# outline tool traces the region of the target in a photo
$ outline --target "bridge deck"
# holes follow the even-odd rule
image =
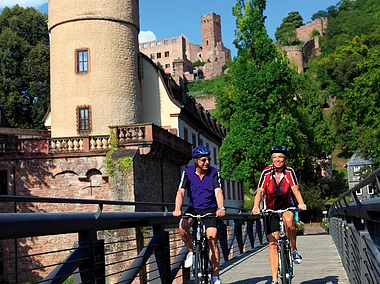
[[[292,279],[294,284],[318,283],[329,284],[327,283],[340,284],[350,284],[349,280],[341,262],[340,257],[332,240],[331,236],[323,232],[322,228],[315,224],[314,226],[305,226],[305,235],[297,237],[297,246],[303,258],[303,263],[299,265],[295,265],[295,277]],[[264,246],[256,252],[246,254],[241,257],[233,259],[222,265],[220,276],[224,284],[234,283],[237,284],[267,284],[271,283],[268,253],[268,246]]]

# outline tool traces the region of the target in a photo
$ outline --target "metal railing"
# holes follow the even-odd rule
[[[329,230],[331,235],[340,254],[343,264],[351,283],[366,284],[380,283],[380,198],[376,197],[368,200],[359,200],[357,193],[361,189],[370,186],[374,193],[379,193],[380,185],[379,179],[380,173],[380,169],[377,169],[351,189],[341,196],[331,207],[329,211]]]
[[[173,203],[139,203],[123,201],[25,197],[0,196],[0,200],[3,205],[48,203],[62,204],[66,203],[93,204],[99,208],[93,212],[19,213],[0,213],[0,245],[11,245],[7,249],[9,255],[0,255],[0,265],[3,265],[3,283],[174,283],[178,277],[183,281],[189,278],[189,270],[181,267],[188,251],[177,232],[178,218],[174,217],[167,209]],[[267,241],[263,237],[263,227],[259,216],[254,216],[241,210],[236,213],[229,213],[218,223],[218,237],[221,250],[221,263],[250,250]],[[154,208],[164,208],[162,212],[127,212],[135,209],[154,205]],[[105,206],[125,207],[127,211],[109,212],[104,210]],[[52,246],[52,239],[65,244],[59,248]]]

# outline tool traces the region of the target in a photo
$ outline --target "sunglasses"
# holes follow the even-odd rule
[[[286,147],[284,146],[273,146],[272,149],[272,151],[276,151],[281,150],[282,151],[286,151]]]
[[[207,161],[211,161],[211,158],[203,158],[198,160],[202,161],[204,163]]]

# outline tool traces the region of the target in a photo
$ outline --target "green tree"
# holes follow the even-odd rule
[[[268,162],[271,145],[286,145],[290,151],[293,165],[299,167],[304,163],[304,157],[308,155],[307,151],[306,136],[300,130],[299,123],[296,118],[297,106],[298,101],[294,99],[295,90],[292,83],[294,71],[289,68],[283,56],[268,36],[264,24],[265,18],[263,14],[266,4],[265,0],[244,1],[240,0],[233,9],[233,13],[236,18],[236,38],[234,42],[238,50],[238,54],[230,64],[226,80],[230,83],[228,88],[218,89],[216,93],[217,109],[217,117],[229,130],[220,150],[220,158],[222,162],[222,175],[227,178],[234,178],[248,183],[252,189],[257,183],[258,177],[261,171]]]
[[[283,20],[280,26],[276,29],[275,36],[276,38],[283,46],[296,45],[300,44],[300,42],[297,38],[296,28],[299,28],[303,23],[303,19],[301,15],[297,12],[293,11],[288,14]]]
[[[43,126],[42,119],[48,108],[50,96],[49,48],[49,39],[46,21],[48,16],[40,13],[33,8],[23,8],[16,5],[11,9],[5,7],[0,16],[0,105],[4,108],[7,120],[14,127],[39,128]]]
[[[317,19],[322,17],[326,17],[330,19],[331,18],[335,18],[338,14],[338,10],[337,6],[330,6],[325,10],[319,10],[317,13],[313,14],[311,18],[313,21]]]

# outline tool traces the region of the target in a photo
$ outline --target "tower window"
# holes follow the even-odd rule
[[[165,57],[169,57],[169,51],[165,51]]]
[[[157,59],[161,58],[161,53],[159,53],[161,52],[157,53]]]
[[[0,171],[0,195],[7,195],[8,193],[8,178],[7,171]]]
[[[79,106],[81,107],[77,107],[77,118],[78,128],[78,132],[90,132],[91,130],[91,110],[90,106]]]
[[[153,52],[151,55],[150,53],[150,58],[153,59],[155,58],[155,54]]]
[[[88,72],[88,62],[89,64],[88,55],[88,50],[77,50],[76,53],[76,59],[77,63],[76,65],[77,73],[83,73]]]

